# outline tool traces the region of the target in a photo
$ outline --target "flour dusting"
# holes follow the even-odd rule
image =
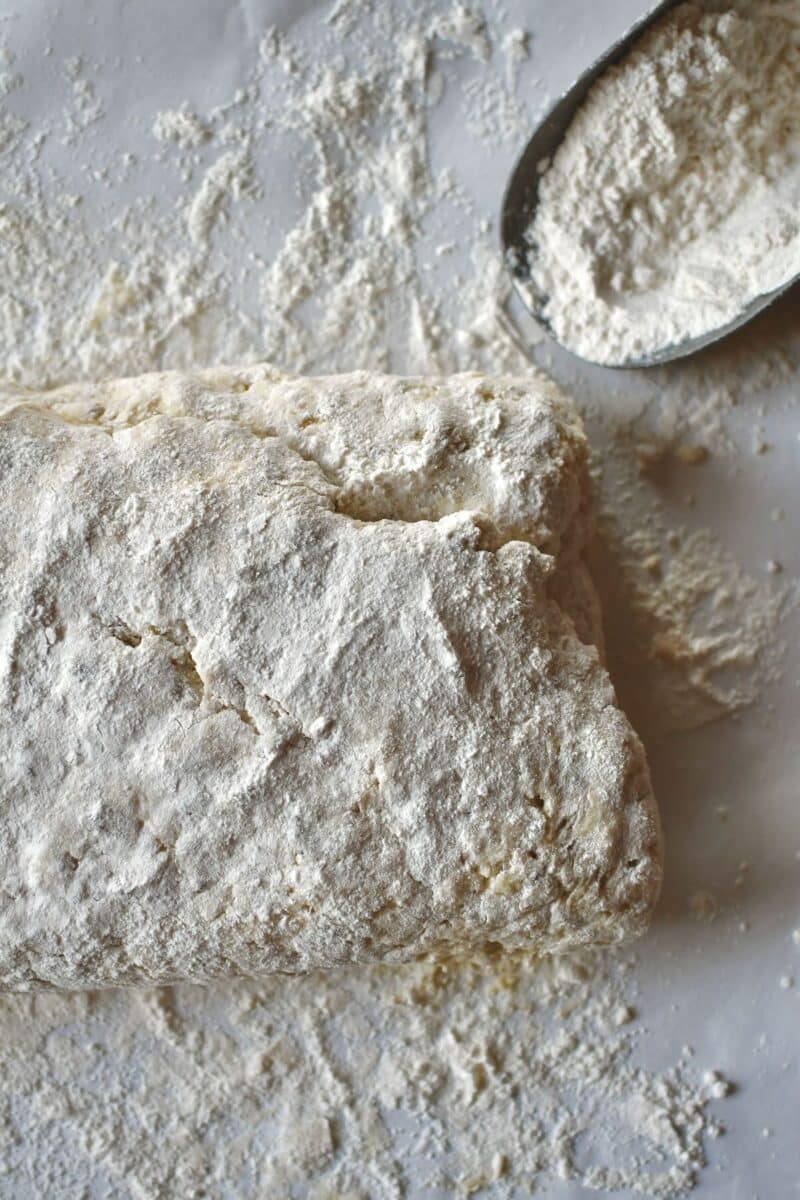
[[[703,1139],[722,1132],[705,1107],[724,1095],[728,1085],[715,1071],[701,1079],[685,1060],[661,1072],[645,1071],[631,1062],[640,1034],[629,1000],[634,987],[630,960],[600,956],[541,964],[523,958],[347,972],[249,985],[66,997],[17,997],[0,1000],[0,1068],[14,1099],[8,1132],[25,1140],[24,1155],[10,1145],[1,1164],[15,1196],[30,1184],[41,1193],[58,1161],[64,1195],[99,1194],[154,1196],[200,1193],[253,1198],[285,1195],[379,1197],[469,1195],[507,1196],[568,1180],[596,1190],[627,1189],[635,1193],[669,1198],[687,1191],[704,1159]]]

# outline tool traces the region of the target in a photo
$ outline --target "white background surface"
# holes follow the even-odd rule
[[[791,931],[800,926],[800,666],[797,653],[797,616],[789,614],[781,632],[787,646],[783,678],[747,713],[648,747],[667,838],[667,883],[655,927],[640,947],[641,1014],[649,1032],[639,1046],[642,1059],[655,1066],[674,1062],[684,1044],[692,1045],[698,1061],[719,1069],[736,1084],[735,1095],[715,1107],[727,1134],[709,1146],[710,1162],[694,1194],[701,1200],[771,1199],[800,1195],[800,948],[792,944]],[[59,11],[36,0],[1,0],[0,17],[27,81],[18,105],[33,122],[53,106],[51,66],[43,51],[120,63],[101,77],[107,114],[94,146],[95,166],[114,151],[115,137],[146,159],[152,152],[152,112],[190,100],[203,109],[230,96],[262,27],[302,24],[313,46],[321,7],[309,0],[278,0],[259,3],[63,0]],[[679,520],[711,528],[751,574],[764,578],[768,558],[782,561],[789,582],[800,569],[797,504],[800,481],[800,377],[786,388],[753,391],[743,398],[730,425],[738,434],[742,453],[691,476],[698,503],[689,513],[683,504],[684,481],[663,489]],[[519,23],[532,32],[531,55],[521,74],[532,116],[646,8],[635,0],[509,1],[503,5],[509,27]],[[445,97],[431,151],[436,162],[454,162],[488,217],[494,217],[517,147],[503,146],[492,152],[464,135],[459,106]],[[584,393],[625,409],[653,386],[640,377],[584,367],[546,346],[536,349],[558,377]],[[759,338],[715,353],[739,361],[786,344],[792,329],[800,329],[800,307],[796,292],[759,321]],[[291,222],[295,204],[291,160],[274,165],[272,232],[254,226],[252,245],[264,249]],[[720,913],[711,924],[692,919],[686,899],[699,888],[711,889],[720,902]],[[87,193],[87,206],[96,206],[99,236],[107,213],[125,189]],[[83,189],[82,165],[65,148],[57,165]],[[177,188],[157,166],[139,178],[142,187]],[[758,457],[750,450],[754,423],[761,422],[771,451]],[[584,1190],[566,1184],[547,1193],[555,1197],[584,1195]],[[740,860],[750,863],[744,887],[734,886]],[[786,510],[783,522],[769,519],[777,505]],[[726,822],[715,811],[720,803],[730,807]],[[786,974],[796,981],[792,988],[779,987]]]

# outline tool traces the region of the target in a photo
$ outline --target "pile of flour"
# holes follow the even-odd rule
[[[540,309],[560,342],[582,357],[605,365],[624,364],[727,325],[750,301],[783,285],[800,271],[800,112],[796,101],[800,80],[800,4],[783,0],[745,1],[726,5],[686,3],[669,13],[593,86],[541,180],[539,206],[528,232],[530,281]]]

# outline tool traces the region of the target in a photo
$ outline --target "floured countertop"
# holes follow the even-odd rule
[[[706,1200],[790,1195],[800,1171],[795,1126],[800,1005],[800,818],[794,745],[798,720],[797,516],[800,351],[793,295],[736,338],[673,368],[625,374],[582,366],[541,339],[510,303],[495,223],[506,173],[543,108],[643,10],[634,0],[615,0],[596,15],[582,2],[384,5],[247,0],[201,12],[187,0],[167,6],[0,1],[0,238],[0,373],[10,386],[52,386],[109,375],[267,359],[295,373],[350,370],[523,372],[532,356],[579,401],[592,445],[600,531],[594,570],[604,597],[607,651],[621,701],[646,742],[667,840],[665,892],[652,931],[630,950],[542,967],[516,958],[192,989],[0,1000],[4,1194],[15,1198],[195,1195],[323,1197],[578,1196],[693,1195]]]

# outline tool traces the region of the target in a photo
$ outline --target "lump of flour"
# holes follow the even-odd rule
[[[267,973],[527,946],[542,952],[619,940],[644,928],[656,898],[661,873],[658,821],[642,746],[621,712],[600,657],[597,601],[581,557],[589,532],[585,441],[577,416],[549,381],[463,375],[435,381],[361,374],[310,380],[255,366],[74,386],[43,394],[13,391],[0,398],[0,791],[3,801],[0,850],[0,984],[8,989],[76,988]]]
[[[727,4],[681,4],[653,27],[619,65],[609,69],[591,89],[539,185],[539,206],[528,232],[530,281],[540,310],[561,342],[576,353],[597,363],[623,365],[727,325],[747,304],[785,284],[800,272],[800,115],[796,102],[800,79],[800,2],[735,0]]]

